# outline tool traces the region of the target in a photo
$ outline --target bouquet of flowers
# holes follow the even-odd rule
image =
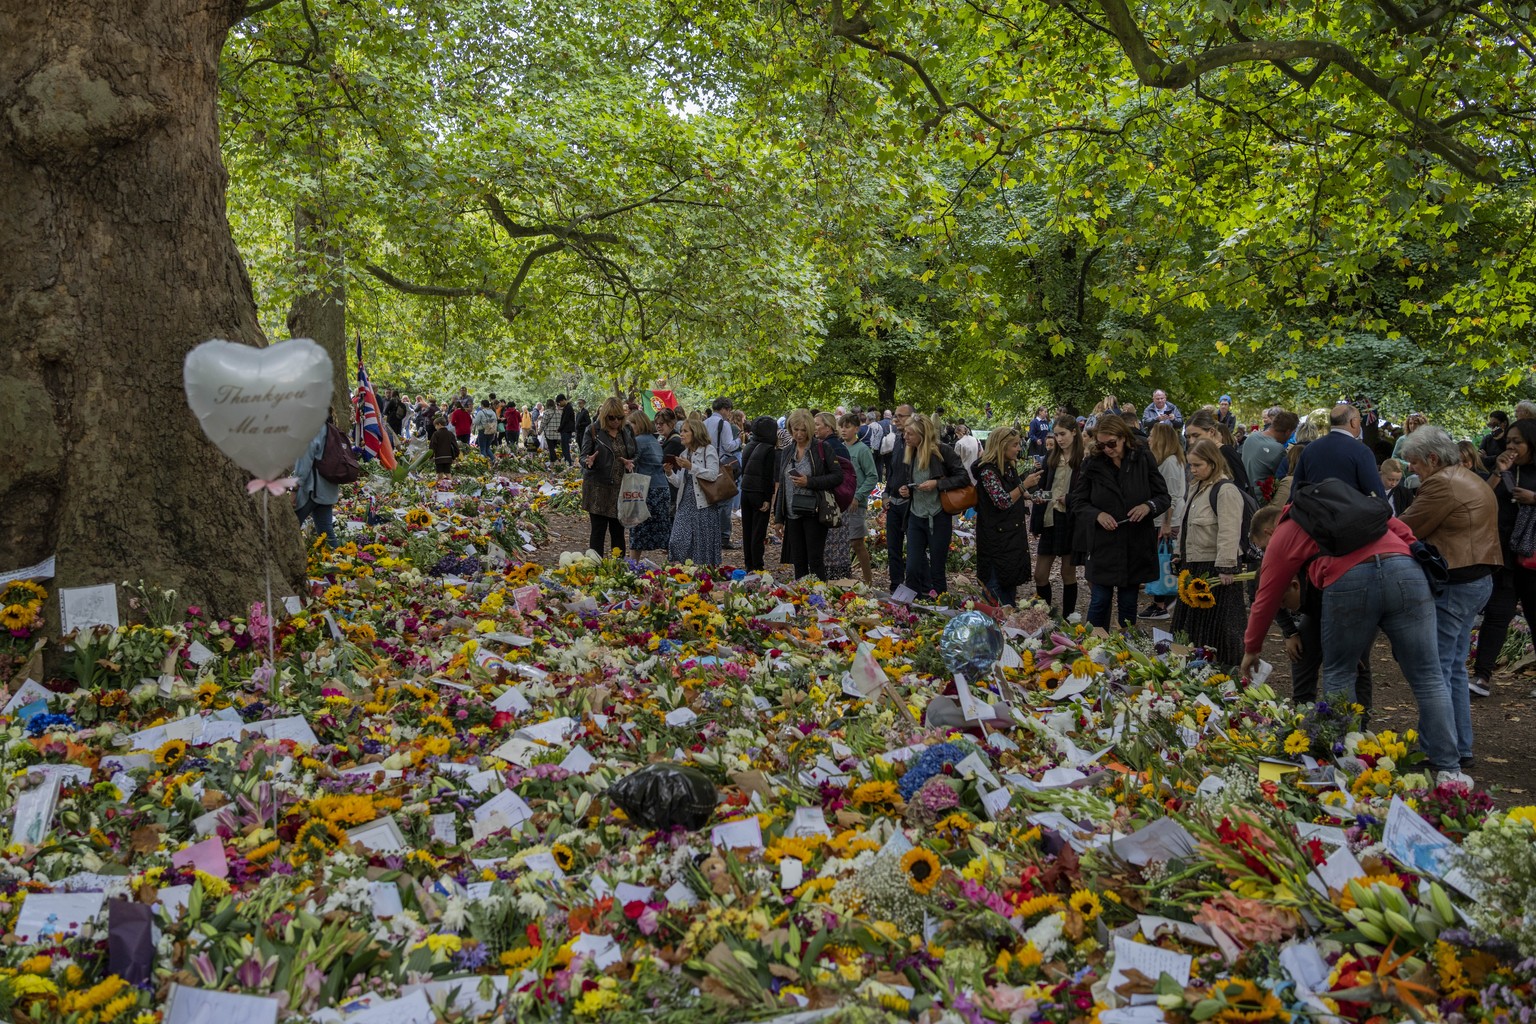
[[[1215,606],[1217,600],[1212,586],[1223,585],[1219,576],[1198,574],[1186,569],[1179,573],[1177,595],[1180,602],[1190,607],[1201,609],[1207,609]],[[1235,583],[1254,579],[1257,574],[1251,571],[1232,575],[1231,581]]]

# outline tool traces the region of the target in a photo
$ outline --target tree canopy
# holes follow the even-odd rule
[[[225,48],[225,146],[232,172],[232,215],[270,324],[295,292],[326,278],[346,281],[349,313],[384,365],[433,384],[567,366],[628,389],[657,377],[793,400],[923,395],[1027,402],[1164,386],[1204,394],[1240,379],[1274,397],[1366,387],[1394,365],[1456,365],[1451,385],[1475,400],[1496,400],[1530,375],[1536,42],[1528,3],[1335,1],[1307,4],[1210,0],[1132,7],[1119,0],[850,4],[443,0],[404,9],[358,0],[287,0],[253,16]],[[294,246],[294,209],[318,208],[327,245]]]

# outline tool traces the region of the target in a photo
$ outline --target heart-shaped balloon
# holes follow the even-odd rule
[[[323,348],[310,339],[295,339],[261,348],[214,338],[199,345],[187,354],[184,365],[184,384],[190,406],[208,437],[231,459],[259,479],[271,480],[286,474],[323,427],[331,397],[333,363]]]

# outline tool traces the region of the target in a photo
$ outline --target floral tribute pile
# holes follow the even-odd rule
[[[444,491],[423,480],[374,478],[338,510],[350,542],[311,554],[311,591],[241,618],[213,619],[146,585],[127,589],[136,624],[75,637],[58,670],[42,671],[44,586],[12,582],[0,596],[9,692],[0,724],[5,789],[0,814],[0,1018],[22,1022],[143,1022],[204,1019],[292,1021],[665,1020],[734,1022],[782,1015],[951,1022],[1528,1021],[1536,1001],[1536,808],[1497,809],[1487,794],[1431,784],[1408,735],[1362,732],[1350,707],[1293,705],[1169,643],[1095,635],[1031,607],[1004,621],[1004,655],[985,676],[957,683],[939,650],[956,609],[900,606],[860,588],[785,584],[739,572],[569,556],[547,570],[522,558],[541,535],[538,511],[570,490],[463,472]],[[648,765],[685,766],[715,786],[714,812],[701,827],[644,828],[606,795],[611,785]],[[930,702],[949,691],[962,728],[924,726]]]

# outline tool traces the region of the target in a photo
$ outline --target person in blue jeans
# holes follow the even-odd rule
[[[327,421],[295,464],[293,475],[298,481],[294,496],[294,507],[301,528],[307,520],[313,519],[317,533],[325,537],[329,546],[337,547],[337,537],[334,525],[334,506],[339,499],[339,485],[323,478],[318,471],[318,464],[324,454],[328,430],[334,421],[333,414],[328,413]]]
[[[1414,501],[1400,516],[1419,539],[1435,548],[1447,562],[1449,579],[1435,595],[1437,641],[1442,673],[1453,710],[1457,749],[1463,770],[1473,764],[1473,741],[1467,661],[1474,622],[1494,590],[1494,573],[1505,563],[1498,528],[1498,502],[1493,492],[1481,478],[1461,464],[1461,453],[1456,441],[1440,426],[1422,425],[1404,441],[1401,451],[1411,471],[1421,478]]]
[[[1379,630],[1385,633],[1418,705],[1419,744],[1438,782],[1472,783],[1461,770],[1451,699],[1445,684],[1436,632],[1425,628],[1426,611],[1435,604],[1424,571],[1409,550],[1415,535],[1400,519],[1389,518],[1385,534],[1354,551],[1337,557],[1322,556],[1317,544],[1293,519],[1285,518],[1276,529],[1265,552],[1265,563],[1244,640],[1245,655],[1239,670],[1246,679],[1257,665],[1264,638],[1288,583],[1305,567],[1310,583],[1322,590],[1322,692],[1326,700],[1340,695],[1353,703],[1357,666]]]
[[[906,585],[918,594],[947,593],[947,559],[953,531],[953,516],[941,507],[940,492],[970,485],[970,478],[954,449],[939,442],[932,419],[915,415],[907,423],[904,434],[905,446],[900,454],[908,480],[900,487],[900,496],[908,501]]]

